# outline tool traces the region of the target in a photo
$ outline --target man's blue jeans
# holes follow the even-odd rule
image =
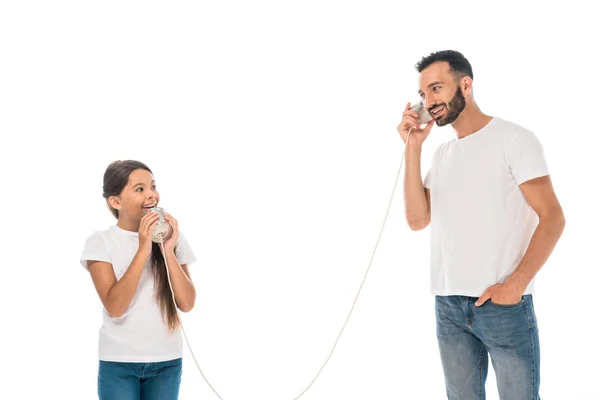
[[[495,371],[500,400],[539,400],[540,366],[540,356],[538,328],[531,295],[525,295],[517,305],[498,305],[488,301],[479,307],[475,307],[476,297],[454,296],[436,296],[437,335],[446,384],[448,400],[485,400],[485,385],[488,369],[488,353]]]
[[[113,362],[100,361],[98,377],[98,394],[100,400],[177,400],[179,392],[182,370],[182,358],[163,362],[145,363]]]

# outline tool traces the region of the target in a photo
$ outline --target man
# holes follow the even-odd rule
[[[407,222],[412,230],[422,230],[431,223],[431,291],[435,295],[437,334],[448,399],[454,400],[484,399],[489,353],[496,375],[501,400],[524,400],[539,399],[540,368],[540,352],[537,323],[532,300],[534,277],[549,257],[564,229],[565,221],[561,207],[555,195],[541,145],[532,132],[506,120],[484,114],[473,99],[473,75],[471,65],[461,53],[454,51],[440,51],[425,57],[416,65],[419,76],[419,92],[425,108],[435,118],[422,128],[417,121],[417,114],[407,105],[398,130],[404,142],[410,137],[405,149],[405,175],[404,188]],[[439,126],[450,124],[458,137],[443,144],[435,151],[431,167],[422,182],[421,175],[421,149],[435,122]]]

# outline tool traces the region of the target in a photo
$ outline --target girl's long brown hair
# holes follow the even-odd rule
[[[167,324],[168,328],[171,333],[178,329],[180,323],[169,283],[165,263],[160,246],[156,243],[152,243],[151,268],[155,284],[155,297],[160,307],[163,320]],[[103,183],[103,196],[107,201],[109,209],[115,218],[119,218],[118,210],[114,209],[108,202],[109,196],[119,196],[128,183],[130,174],[137,169],[142,169],[152,173],[152,172],[144,163],[133,160],[125,160],[123,161],[116,161],[110,164],[105,171]]]

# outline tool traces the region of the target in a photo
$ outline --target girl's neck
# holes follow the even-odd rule
[[[139,231],[140,221],[132,220],[125,217],[120,216],[117,223],[117,226],[122,229],[128,231],[134,232],[138,232]]]

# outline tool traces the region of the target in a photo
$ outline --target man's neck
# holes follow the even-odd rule
[[[465,108],[458,118],[451,124],[459,139],[463,138],[480,130],[488,124],[493,118],[481,112],[481,110],[476,105],[472,104],[465,107]]]

